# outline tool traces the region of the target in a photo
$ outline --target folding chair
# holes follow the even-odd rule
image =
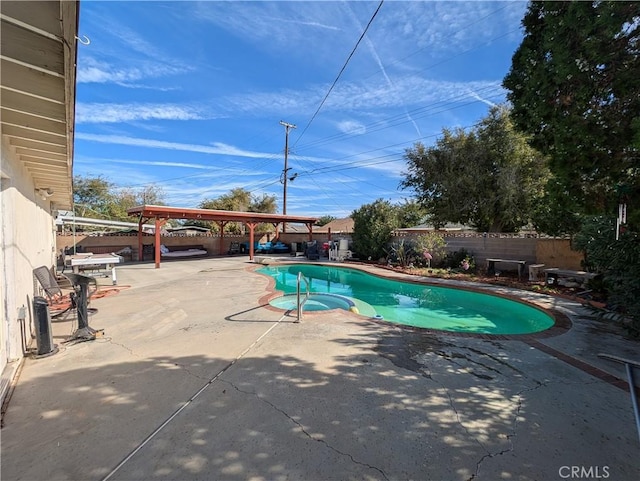
[[[63,293],[57,280],[50,269],[44,265],[33,270],[33,274],[43,290],[51,311],[51,317],[57,317],[76,307],[76,297],[77,293],[75,288],[67,294]],[[97,281],[92,277],[92,287],[89,291],[89,298],[97,289]]]

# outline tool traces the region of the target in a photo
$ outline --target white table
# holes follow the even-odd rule
[[[124,258],[114,253],[103,254],[83,253],[79,254],[71,255],[65,257],[65,263],[72,267],[74,273],[79,273],[80,267],[85,266],[104,266],[107,270],[111,269],[111,276],[113,285],[117,284],[116,272],[115,265],[124,262]]]

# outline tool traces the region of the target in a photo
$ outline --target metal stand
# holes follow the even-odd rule
[[[94,340],[97,333],[102,331],[96,330],[89,327],[88,318],[89,313],[88,306],[88,293],[89,285],[94,279],[88,276],[72,273],[64,275],[69,279],[73,286],[75,293],[75,301],[78,320],[78,327],[67,341],[78,340]]]

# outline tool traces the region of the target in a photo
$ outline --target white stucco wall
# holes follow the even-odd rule
[[[2,288],[0,292],[0,311],[2,316],[0,328],[0,373],[8,362],[23,356],[19,317],[19,311],[23,305],[26,309],[26,324],[29,336],[32,325],[32,302],[34,295],[33,269],[42,265],[53,266],[55,258],[55,233],[50,201],[41,199],[35,192],[35,187],[30,174],[18,160],[12,148],[3,137],[1,150],[0,167],[1,186],[0,193],[0,281]]]

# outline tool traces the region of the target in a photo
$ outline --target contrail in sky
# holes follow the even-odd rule
[[[413,125],[419,137],[423,137],[417,124],[411,116],[408,111],[405,104],[400,97],[392,81],[388,75],[371,39],[367,36],[364,38],[372,56],[378,65],[386,81],[390,87],[390,89],[399,99],[401,101],[402,107],[407,118]],[[350,6],[347,4],[348,10],[353,20],[361,30],[362,27]]]

